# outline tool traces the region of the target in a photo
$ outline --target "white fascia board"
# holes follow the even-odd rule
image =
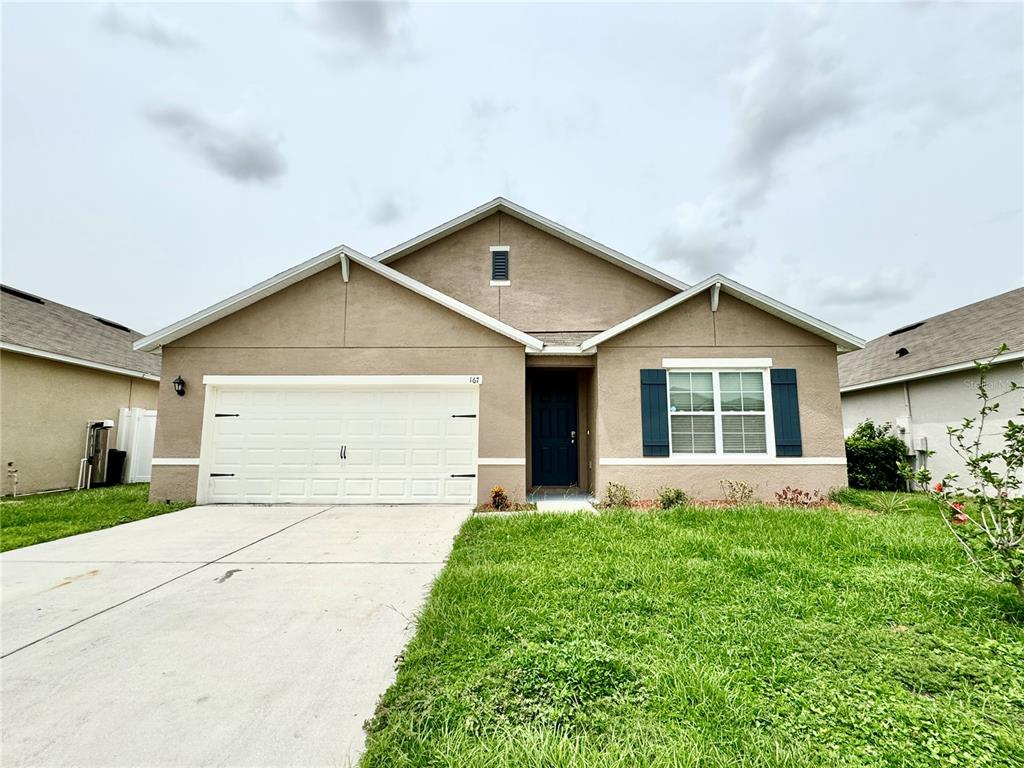
[[[682,292],[582,342],[581,349],[585,350],[596,346],[700,294],[719,283],[721,290],[747,303],[830,341],[836,344],[840,352],[864,347],[864,340],[736,282],[720,274],[711,276]]]
[[[204,375],[203,384],[208,386],[223,387],[325,387],[336,386],[353,387],[364,386],[377,388],[383,386],[454,386],[477,387],[483,383],[483,375],[476,374],[454,375],[412,375]]]
[[[678,291],[687,289],[687,284],[679,280],[538,214],[499,196],[493,200],[379,254],[375,257],[379,262],[387,264],[439,239],[468,226],[498,211],[504,212],[574,246],[671,290]]]
[[[534,355],[592,355],[596,353],[596,349],[585,350],[581,350],[580,347],[572,345],[546,345],[540,350],[528,350],[527,354]]]
[[[54,361],[105,372],[158,382],[161,378],[157,375],[110,365],[61,354],[3,342],[0,346],[1,350]]]
[[[920,379],[968,370],[973,370],[976,362],[972,360],[895,376],[847,386],[839,388],[841,393],[852,392]],[[1024,350],[1007,353],[999,356],[990,362],[993,366],[1024,359]]]
[[[325,269],[340,261],[340,255],[345,247],[339,246],[280,273],[228,298],[166,327],[135,342],[134,349],[141,351],[151,351],[186,335],[219,319],[239,310]]]
[[[292,268],[135,342],[135,350],[150,351],[173,341],[338,263],[350,260],[408,289],[523,345],[528,349],[541,349],[543,345],[541,341],[512,327],[385,265],[343,244]]]
[[[847,461],[845,457],[777,457],[764,454],[676,454],[668,457],[602,458],[598,459],[600,466],[683,466],[708,465],[846,465]]]

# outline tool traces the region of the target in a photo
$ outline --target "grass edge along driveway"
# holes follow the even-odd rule
[[[1009,587],[990,584],[971,570],[936,514],[915,501],[909,511],[881,516],[855,507],[807,510],[755,506],[731,509],[682,508],[666,512],[614,511],[596,515],[523,515],[467,521],[419,619],[416,635],[406,648],[395,683],[383,696],[369,730],[362,766],[870,766],[1024,766],[1024,610]]]
[[[191,503],[149,503],[149,483],[138,483],[101,488],[11,497],[4,497],[0,502],[0,551],[6,551],[147,518],[191,506]]]

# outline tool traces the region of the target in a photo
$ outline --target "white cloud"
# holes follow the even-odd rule
[[[734,74],[737,132],[731,149],[737,202],[749,205],[760,205],[774,180],[781,160],[795,147],[808,143],[832,126],[849,118],[858,109],[858,89],[853,78],[844,68],[838,51],[831,42],[827,17],[817,9],[789,8],[773,16],[764,32],[758,49],[746,66]]]
[[[402,218],[405,212],[403,207],[397,198],[393,195],[386,194],[379,198],[371,208],[369,212],[368,219],[371,224],[378,226],[384,226],[395,222]]]
[[[287,164],[280,147],[280,139],[249,125],[242,125],[205,116],[189,108],[177,106],[168,106],[147,111],[144,116],[152,124],[174,139],[178,145],[202,160],[217,173],[239,182],[270,182],[285,173]]]
[[[150,7],[139,5],[110,5],[103,10],[99,17],[100,26],[112,35],[132,37],[166,49],[190,49],[199,47],[198,38],[175,21],[161,15]]]
[[[335,51],[347,56],[381,54],[402,46],[405,32],[403,22],[408,11],[409,3],[404,1],[358,0],[351,2],[321,2],[302,0],[293,4],[299,18]]]
[[[661,234],[656,244],[656,254],[659,260],[676,267],[689,279],[697,280],[717,272],[730,273],[753,248],[754,240],[743,231],[741,222],[735,215],[733,202],[711,196],[698,205],[683,203],[676,208],[671,221]]]
[[[830,42],[827,17],[817,9],[785,8],[773,14],[751,59],[732,73],[737,129],[729,148],[728,177],[722,186],[699,203],[685,202],[677,207],[661,235],[656,252],[662,260],[679,263],[688,269],[691,277],[734,270],[754,248],[754,238],[744,230],[744,214],[762,204],[778,174],[779,164],[792,149],[810,142],[833,125],[851,117],[858,108],[858,90],[852,77],[844,71],[839,53]]]

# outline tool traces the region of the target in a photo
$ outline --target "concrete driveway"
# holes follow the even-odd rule
[[[450,550],[453,537],[471,510],[460,507],[209,507],[208,505],[2,554],[2,761],[4,766],[313,766],[354,764],[363,748],[362,726],[394,676],[394,661],[411,635],[416,614]]]

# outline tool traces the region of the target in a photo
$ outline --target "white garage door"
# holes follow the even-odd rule
[[[472,503],[476,500],[478,377],[459,377],[389,377],[400,383],[381,383],[377,377],[337,377],[346,383],[326,385],[308,382],[279,385],[254,383],[260,377],[244,377],[244,383],[209,385],[200,472],[208,477],[206,503]]]

